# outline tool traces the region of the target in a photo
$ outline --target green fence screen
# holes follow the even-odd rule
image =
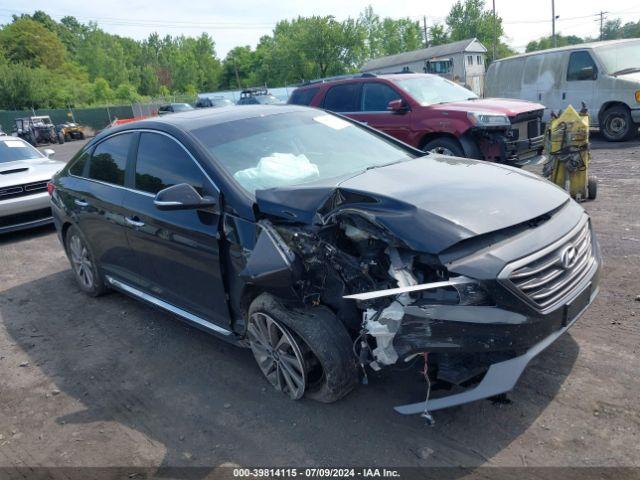
[[[131,105],[118,105],[118,106],[72,109],[46,109],[18,111],[14,111],[0,110],[0,124],[5,133],[11,133],[15,125],[15,118],[46,115],[50,116],[53,123],[57,124],[69,121],[74,121],[80,124],[91,127],[95,130],[100,130],[104,128],[116,118],[120,119],[133,118],[133,111]]]

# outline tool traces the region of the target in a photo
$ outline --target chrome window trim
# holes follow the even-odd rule
[[[204,319],[166,302],[156,297],[135,288],[108,275],[105,276],[107,282],[114,287],[127,293],[133,296],[148,302],[187,320],[219,334],[227,336],[232,334],[232,332]]]
[[[470,283],[476,283],[476,281],[470,278],[463,276],[450,278],[449,280],[408,286],[374,291],[360,293],[343,296],[344,299],[351,299],[363,301],[368,300],[406,293],[419,291]]]
[[[575,295],[575,290],[581,291],[580,287],[573,290],[552,304],[542,308],[534,302],[514,284],[508,279],[513,271],[534,261],[560,248],[572,238],[579,233],[590,220],[588,215],[585,212],[579,222],[566,234],[554,242],[538,251],[507,264],[497,276],[498,282],[511,291],[518,295],[518,297],[525,300],[528,304],[536,310],[542,313],[547,313],[555,309],[560,305],[569,302]],[[586,271],[585,275],[576,285],[576,287],[582,285],[586,279],[590,280],[591,276],[597,266],[598,262],[594,254]],[[594,241],[593,235],[590,242]]]
[[[220,193],[220,189],[187,148],[177,139],[168,133],[156,130],[140,128],[141,129],[132,129],[114,133],[101,140],[91,148],[94,149],[103,142],[118,135],[129,133],[152,133],[166,136],[178,144],[187,154],[218,193]],[[122,189],[130,192],[144,195],[155,199],[156,195],[149,192],[107,182],[82,176],[75,175],[68,171],[68,176]],[[89,159],[90,162],[93,155],[92,154]]]

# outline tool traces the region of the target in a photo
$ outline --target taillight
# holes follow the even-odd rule
[[[47,185],[47,191],[50,196],[52,196],[54,192],[55,188],[55,186],[52,182],[48,182]]]

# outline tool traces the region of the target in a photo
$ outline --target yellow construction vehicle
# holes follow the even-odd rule
[[[596,199],[597,189],[597,178],[588,175],[590,159],[589,138],[589,120],[587,108],[583,102],[581,111],[578,112],[570,105],[558,115],[553,114],[545,132],[545,149],[550,159],[544,165],[543,173],[548,179],[569,192],[572,197],[578,201],[591,200]]]

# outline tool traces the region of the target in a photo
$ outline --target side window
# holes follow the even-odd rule
[[[477,65],[481,65],[482,63],[482,59],[481,55],[477,55],[476,57]]]
[[[117,185],[124,185],[124,181],[127,158],[133,134],[127,133],[113,136],[103,141],[95,148],[91,157],[89,168],[89,178]]]
[[[336,112],[354,112],[359,110],[357,100],[359,90],[361,83],[349,83],[347,84],[337,85],[329,89],[325,97],[323,107],[328,110]]]
[[[594,80],[597,78],[597,68],[589,52],[585,51],[577,51],[570,54],[569,63],[567,73],[567,81]]]
[[[298,105],[309,105],[318,91],[319,91],[319,87],[314,87],[316,88],[297,89],[292,93],[288,103]]]
[[[85,167],[90,156],[89,151],[85,151],[79,153],[75,160],[72,160],[72,163],[68,171],[73,175],[78,176],[83,176]]]
[[[181,183],[186,183],[192,186],[202,195],[204,190],[204,175],[194,161],[177,142],[164,135],[143,132],[140,137],[135,172],[135,188],[139,190],[154,194],[163,189]]]
[[[365,111],[379,111],[377,112],[387,111],[388,102],[402,98],[393,88],[385,84],[376,82],[371,82],[363,84],[362,97],[362,110]]]
[[[470,66],[474,65],[473,64],[473,57],[472,55],[468,55],[467,58],[467,64]]]

